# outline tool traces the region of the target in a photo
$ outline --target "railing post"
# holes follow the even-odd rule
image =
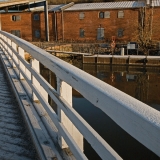
[[[12,43],[11,40],[8,38],[7,37],[3,36],[3,39],[7,44],[3,43],[3,50],[7,58],[10,60],[11,60],[11,58],[10,55],[12,55],[12,52],[11,49],[7,46],[10,45],[11,46],[11,43]],[[9,44],[7,45],[7,44]]]
[[[35,60],[37,59],[32,59],[31,61],[31,65],[34,70],[38,73],[40,73],[40,68],[39,61]],[[32,74],[31,76],[32,83],[39,91],[40,89],[40,84]],[[38,99],[34,93],[32,91],[32,97],[33,101],[38,101]]]
[[[2,50],[2,34],[0,34],[0,46]]]
[[[25,57],[24,52],[24,50],[20,47],[18,47],[18,53],[23,59]],[[19,61],[19,68],[21,68],[21,69],[25,74],[25,67],[21,61]],[[20,79],[24,79],[24,78],[20,72],[19,73],[19,77]]]
[[[7,51],[8,47],[7,44],[5,44],[4,42],[4,52],[7,56],[8,55]],[[7,37],[4,36],[4,41],[7,43]]]
[[[8,59],[11,60],[12,52],[12,51],[8,46]],[[11,47],[12,46],[12,42],[8,37],[7,41],[9,46]]]
[[[38,90],[46,101],[47,103],[48,101],[48,94],[44,89],[33,75],[31,76],[32,84],[37,88],[35,89],[39,89]],[[39,74],[40,74],[40,62],[35,59],[32,59],[31,61],[31,65],[34,70]],[[32,92],[32,95],[33,101],[38,101],[38,99],[36,95]]]
[[[4,44],[3,40],[1,40],[1,47],[3,48],[1,48],[4,52],[4,47],[3,42]],[[1,39],[4,39],[2,38],[5,36],[1,35]]]
[[[58,108],[57,111],[59,112],[57,113],[60,121],[65,127],[73,138],[81,150],[83,151],[83,137],[82,135],[78,130],[68,118],[61,109]],[[57,92],[59,95],[59,96],[63,97],[63,100],[64,98],[71,107],[72,105],[72,87],[65,82],[60,79],[57,76]],[[68,146],[64,140],[60,135],[58,139],[59,145],[63,148],[68,148]]]
[[[13,67],[16,67],[15,63],[18,64],[18,59],[16,55],[12,52],[12,58],[16,61],[14,62],[13,63]],[[12,47],[15,52],[17,52],[17,47],[16,43],[12,42]]]
[[[6,50],[4,48],[5,44],[2,40],[3,49],[2,47],[3,51]],[[4,34],[3,36],[2,34],[2,39],[4,40],[5,38]]]

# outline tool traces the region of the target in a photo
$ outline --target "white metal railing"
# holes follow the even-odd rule
[[[64,143],[62,138],[59,144],[66,147],[66,146],[65,141],[69,147],[76,158],[77,159],[87,159],[83,152],[83,137],[87,140],[102,159],[122,159],[92,128],[72,107],[72,87],[79,92],[95,106],[99,108],[113,120],[122,128],[141,143],[160,157],[160,112],[122,92],[103,82],[79,69],[63,61],[41,49],[15,36],[0,30],[0,45],[3,50],[13,62],[13,66],[16,66],[19,70],[20,79],[24,78],[32,89],[33,93],[33,100],[39,100],[55,125],[57,127],[59,135],[65,139]],[[57,80],[57,91],[39,74],[39,62],[55,73]],[[58,116],[48,103],[47,99],[48,93],[58,107]],[[30,64],[24,60],[24,51],[29,53],[33,58],[32,63]],[[75,129],[71,128],[74,123]]]

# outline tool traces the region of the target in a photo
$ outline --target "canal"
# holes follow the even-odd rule
[[[160,99],[159,95],[160,89],[160,67],[130,66],[103,65],[99,65],[83,64],[83,65],[76,60],[71,61],[69,60],[70,63],[79,68],[105,82],[118,89],[139,100],[143,102],[160,111]],[[129,135],[123,130],[113,121],[105,114],[80,95],[77,91],[73,90],[73,106],[78,113],[103,137],[107,142],[123,159],[128,160],[159,160],[160,158],[153,153]],[[96,154],[92,148],[84,138],[84,152],[88,158],[88,159],[93,160],[100,160],[101,158]],[[46,69],[42,67],[41,73],[52,85],[56,90],[56,80],[55,75]],[[50,101],[54,109],[56,109],[54,102]]]

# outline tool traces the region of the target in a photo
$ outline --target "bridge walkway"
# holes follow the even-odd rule
[[[39,159],[37,155],[36,151],[32,143],[31,137],[30,137],[28,132],[24,121],[22,115],[15,97],[9,82],[6,75],[1,60],[0,63],[0,159],[3,160],[37,160]]]

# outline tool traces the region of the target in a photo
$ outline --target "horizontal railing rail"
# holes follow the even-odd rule
[[[63,54],[78,55],[85,55],[88,56],[93,54],[87,53],[74,52],[66,51],[61,50],[63,51],[57,50],[45,50],[50,53],[56,53],[54,54],[58,53]]]
[[[86,140],[90,143],[93,148],[99,155],[103,159],[122,159],[99,135],[72,107],[71,100],[70,98],[67,99],[63,92],[64,88],[66,88],[65,92],[69,92],[65,94],[71,94],[70,90],[73,88],[83,95],[83,97],[90,101],[92,104],[100,109],[105,113],[122,128],[141,143],[152,151],[160,157],[160,151],[159,153],[160,145],[160,112],[122,92],[103,82],[79,69],[63,61],[41,49],[15,36],[5,32],[0,31],[0,43],[1,47],[10,60],[11,58],[13,62],[13,67],[17,67],[20,72],[20,78],[24,78],[27,82],[31,88],[33,92],[33,100],[39,100],[42,105],[50,117],[52,121],[56,126],[58,130],[58,133],[62,136],[76,158],[77,159],[87,159],[83,153],[83,149],[81,148],[68,129],[62,118],[63,114],[61,112],[58,116],[48,103],[46,96],[45,96],[47,92],[50,96],[57,105],[60,111],[62,110],[69,119],[79,131]],[[55,73],[57,80],[57,84],[58,88],[56,91],[39,73],[38,67],[39,61],[41,63],[50,70]],[[24,51],[28,53],[32,56],[33,60],[31,64],[24,60]]]

